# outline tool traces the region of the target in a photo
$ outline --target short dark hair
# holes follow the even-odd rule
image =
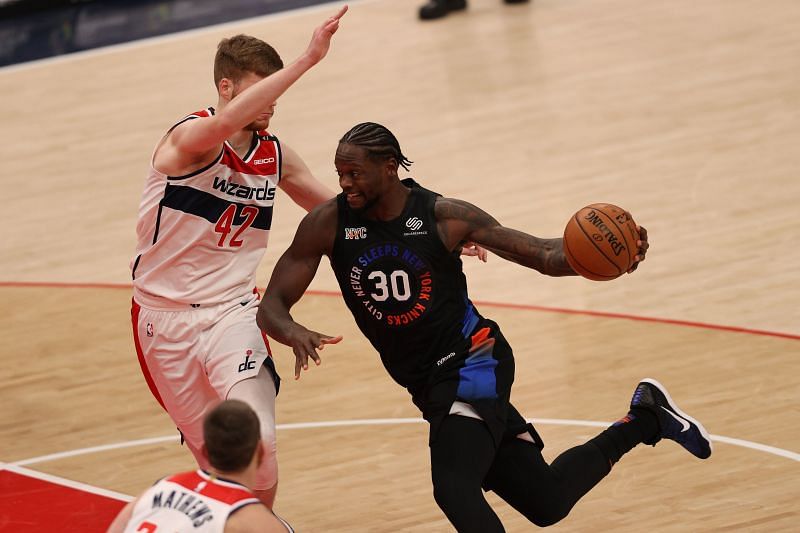
[[[268,76],[283,68],[283,61],[275,49],[264,41],[248,35],[241,34],[221,40],[218,46],[214,63],[214,80],[217,87],[221,79],[226,78],[236,82],[242,79],[247,73],[251,72],[263,77]]]
[[[239,400],[225,400],[219,404],[206,415],[203,426],[204,438],[210,464],[215,468],[224,472],[238,472],[244,470],[250,463],[253,457],[260,438],[260,423],[256,414],[248,404]]]
[[[340,144],[350,144],[363,147],[367,152],[369,157],[381,159],[394,157],[400,166],[408,171],[412,162],[403,154],[397,139],[391,131],[383,125],[371,122],[365,122],[356,125],[347,132],[339,141]]]

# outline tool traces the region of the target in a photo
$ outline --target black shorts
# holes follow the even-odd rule
[[[441,423],[449,413],[454,401],[460,401],[471,405],[485,422],[497,447],[505,436],[511,437],[528,431],[541,448],[541,440],[533,429],[510,402],[511,387],[513,383],[515,366],[512,350],[496,323],[483,317],[473,331],[468,351],[450,360],[446,368],[438,369],[428,385],[412,393],[412,399],[431,426],[429,444],[435,441]]]
[[[273,360],[271,355],[265,359],[263,364],[269,371],[271,375],[274,382],[275,387],[276,395],[277,396],[279,392],[281,379],[278,373]]]

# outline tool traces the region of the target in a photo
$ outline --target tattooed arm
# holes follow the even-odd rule
[[[504,227],[488,213],[465,201],[449,198],[438,198],[435,207],[435,213],[440,237],[449,250],[453,250],[466,241],[471,241],[495,253],[505,259],[536,270],[550,276],[562,276],[577,275],[567,262],[565,257],[561,238],[543,239],[512,229]]]

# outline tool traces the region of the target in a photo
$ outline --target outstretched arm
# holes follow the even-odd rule
[[[295,371],[295,379],[299,379],[301,370],[307,370],[309,357],[318,365],[322,362],[317,352],[327,344],[335,344],[342,340],[341,336],[334,337],[310,330],[294,321],[289,311],[301,297],[313,279],[323,255],[331,255],[335,234],[337,210],[335,200],[331,200],[308,214],[301,222],[291,245],[278,261],[274,269],[264,296],[260,303],[257,315],[257,325],[270,337],[292,348],[296,358]]]
[[[344,5],[336,14],[328,18],[316,29],[306,50],[293,62],[284,68],[256,83],[236,97],[216,115],[200,120],[190,120],[183,123],[172,131],[158,150],[163,151],[161,164],[169,168],[193,161],[214,158],[218,155],[224,141],[253,121],[306,72],[324,58],[328,52],[333,35],[338,29],[340,20],[348,8]]]
[[[503,258],[551,276],[578,275],[567,263],[563,250],[562,238],[543,239],[503,226],[489,214],[465,201],[449,198],[440,198],[436,204],[435,209],[440,235],[447,248],[454,249],[461,241],[471,241],[495,253]]]
[[[504,227],[488,213],[465,201],[449,198],[439,198],[435,206],[435,211],[440,236],[450,251],[464,241],[471,241],[495,253],[503,258],[551,276],[564,276],[577,275],[567,261],[564,252],[562,238],[543,239],[509,228]],[[641,239],[637,242],[638,250],[634,263],[628,271],[633,272],[644,259],[649,246],[645,228],[637,226]]]

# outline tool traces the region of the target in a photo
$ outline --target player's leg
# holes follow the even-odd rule
[[[245,402],[253,408],[259,419],[261,430],[261,438],[266,450],[264,461],[259,469],[256,484],[253,489],[259,499],[271,509],[273,505],[277,490],[278,472],[276,449],[275,420],[275,402],[276,396],[275,385],[271,371],[266,365],[262,364],[257,375],[238,382],[233,386],[228,394],[227,399],[237,399]]]
[[[201,450],[203,442],[202,424],[207,408],[217,402],[218,396],[209,385],[202,365],[196,356],[198,339],[203,321],[202,312],[198,310],[176,311],[157,311],[141,308],[134,303],[132,313],[134,340],[141,369],[152,394],[173,420],[200,468],[208,469],[209,465]],[[187,326],[187,324],[198,324],[198,330]]]
[[[663,438],[676,441],[688,451],[699,458],[707,458],[711,452],[711,443],[705,430],[701,424],[678,409],[663,386],[654,380],[641,381],[634,393],[628,414],[585,444],[569,449],[547,465],[537,447],[518,438],[508,438],[503,441],[485,481],[484,487],[495,492],[530,520],[540,526],[554,524],[566,516],[578,500],[610,472],[612,466],[626,453],[640,443],[654,444]]]
[[[222,312],[207,345],[208,355],[206,365],[209,381],[221,398],[235,398],[246,402],[257,413],[260,423],[262,441],[268,453],[259,470],[254,490],[262,501],[272,509],[277,489],[278,474],[276,454],[275,403],[279,380],[272,364],[266,340],[257,326],[255,319],[258,301],[254,294],[252,301],[243,306],[237,303]]]
[[[552,525],[566,517],[576,503],[610,472],[612,465],[618,461],[622,455],[656,431],[655,417],[647,412],[627,415],[623,423],[615,424],[587,443],[568,449],[548,465],[541,454],[540,448],[530,441],[524,433],[517,436],[509,433],[501,443],[492,466],[485,480],[484,488],[492,490],[532,522],[541,527]],[[518,427],[520,422],[512,421],[510,427]],[[513,410],[513,417],[521,417]]]
[[[594,444],[588,443],[565,451],[550,466],[546,463],[539,448],[531,441],[510,437],[503,440],[491,468],[484,481],[484,488],[494,492],[536,525],[543,527],[554,524],[566,516],[577,501],[611,471],[608,460]]]
[[[491,533],[504,531],[502,524],[485,499],[481,486],[482,482],[492,463],[495,452],[494,442],[488,429],[482,420],[458,415],[449,415],[442,421],[437,433],[430,446],[432,475],[434,498],[447,517],[459,532]]]

